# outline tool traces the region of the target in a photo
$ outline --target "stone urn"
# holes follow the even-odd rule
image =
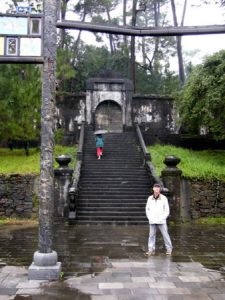
[[[165,165],[169,168],[176,168],[176,167],[180,162],[181,161],[180,158],[177,157],[172,155],[168,155],[170,156],[166,156],[163,162],[164,162]]]
[[[57,156],[55,159],[58,164],[59,164],[61,170],[62,169],[68,168],[68,165],[71,161],[71,156],[67,155],[59,155],[61,156]]]

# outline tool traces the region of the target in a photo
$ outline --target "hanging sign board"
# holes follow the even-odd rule
[[[0,15],[0,61],[2,57],[38,57],[42,56],[42,15],[24,15],[16,14],[14,15]]]

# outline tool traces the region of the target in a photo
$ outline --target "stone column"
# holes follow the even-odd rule
[[[55,107],[56,80],[55,76],[56,68],[56,56],[57,34],[56,25],[57,17],[57,13],[59,5],[59,0],[44,0],[44,11],[43,28],[44,32],[43,45],[43,59],[44,57],[42,80],[42,96],[41,119],[41,159],[40,182],[39,205],[39,236],[38,251],[35,252],[33,258],[33,262],[29,268],[28,273],[29,280],[54,280],[59,279],[61,268],[61,264],[58,260],[57,253],[53,249],[53,219],[54,209],[53,160],[54,147]]]
[[[67,155],[61,155],[55,158],[58,163],[60,167],[54,170],[55,180],[55,189],[54,196],[55,202],[54,200],[55,209],[54,207],[55,216],[58,217],[68,217],[69,213],[69,209],[68,196],[69,185],[71,184],[73,169],[69,168],[68,165],[71,161],[71,157]]]
[[[180,159],[176,157],[171,155],[172,156],[167,156],[164,161],[164,164],[166,164],[166,167],[161,173],[162,178],[164,186],[169,189],[170,193],[170,201],[171,219],[174,221],[178,221],[178,223],[181,219],[181,179],[182,171],[175,166],[180,163]]]

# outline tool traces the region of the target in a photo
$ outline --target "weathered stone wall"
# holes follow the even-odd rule
[[[79,129],[81,124],[85,119],[85,109],[86,111],[85,105],[86,93],[82,92],[83,93],[60,95],[58,95],[56,99],[57,115],[57,128],[64,128],[64,144],[68,145],[76,143],[78,139],[79,135]]]
[[[104,101],[112,100],[121,106],[122,112],[123,126],[128,127],[136,122],[140,125],[146,144],[151,144],[158,141],[167,142],[170,135],[178,132],[178,128],[176,126],[176,114],[175,112],[172,98],[164,96],[152,95],[133,95],[132,86],[130,85],[128,80],[109,80],[108,84],[106,79],[98,79],[99,82],[94,79],[90,79],[87,83],[87,91],[85,92],[74,94],[58,95],[56,103],[57,107],[57,128],[64,128],[64,144],[69,145],[77,142],[80,124],[84,121],[94,124],[94,116],[97,106]]]
[[[173,102],[172,98],[155,95],[134,95],[133,98],[132,108],[133,118],[133,122],[138,123],[140,127],[146,144],[151,144],[159,141],[163,142],[168,139],[168,134],[176,133],[177,129],[175,123],[176,116],[174,110]]]
[[[13,217],[31,217],[31,216],[35,209],[33,202],[35,202],[35,184],[36,176],[28,175],[11,175],[7,176],[1,175],[0,178],[0,216]]]
[[[181,190],[182,190],[181,197],[183,202],[182,204],[183,208],[186,212],[181,213],[186,220],[188,215],[189,215],[191,219],[196,219],[201,217],[218,216],[225,216],[225,182],[214,180],[204,180],[190,179],[192,180],[182,179]],[[15,217],[31,217],[33,213],[37,213],[38,178],[39,177],[32,175],[11,175],[7,176],[1,175],[0,178],[0,216]]]
[[[190,215],[192,219],[196,219],[201,217],[216,216],[225,216],[225,182],[220,181],[216,180],[203,180],[191,179],[190,182],[191,189],[190,194]]]

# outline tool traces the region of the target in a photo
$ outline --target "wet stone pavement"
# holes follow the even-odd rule
[[[170,233],[174,248],[172,257],[166,257],[160,231],[157,235],[157,251],[156,256],[147,258],[143,255],[146,250],[148,235],[148,226],[73,226],[59,224],[55,226],[54,248],[57,252],[63,267],[61,280],[57,282],[37,281],[29,281],[27,277],[27,268],[31,264],[33,254],[37,249],[38,230],[37,226],[17,226],[9,225],[0,227],[0,300],[14,299],[18,300],[27,299],[49,300],[58,299],[126,300],[169,299],[173,300],[200,299],[211,299],[216,300],[225,299],[225,248],[224,244],[225,232],[225,226],[173,225],[169,226]]]

